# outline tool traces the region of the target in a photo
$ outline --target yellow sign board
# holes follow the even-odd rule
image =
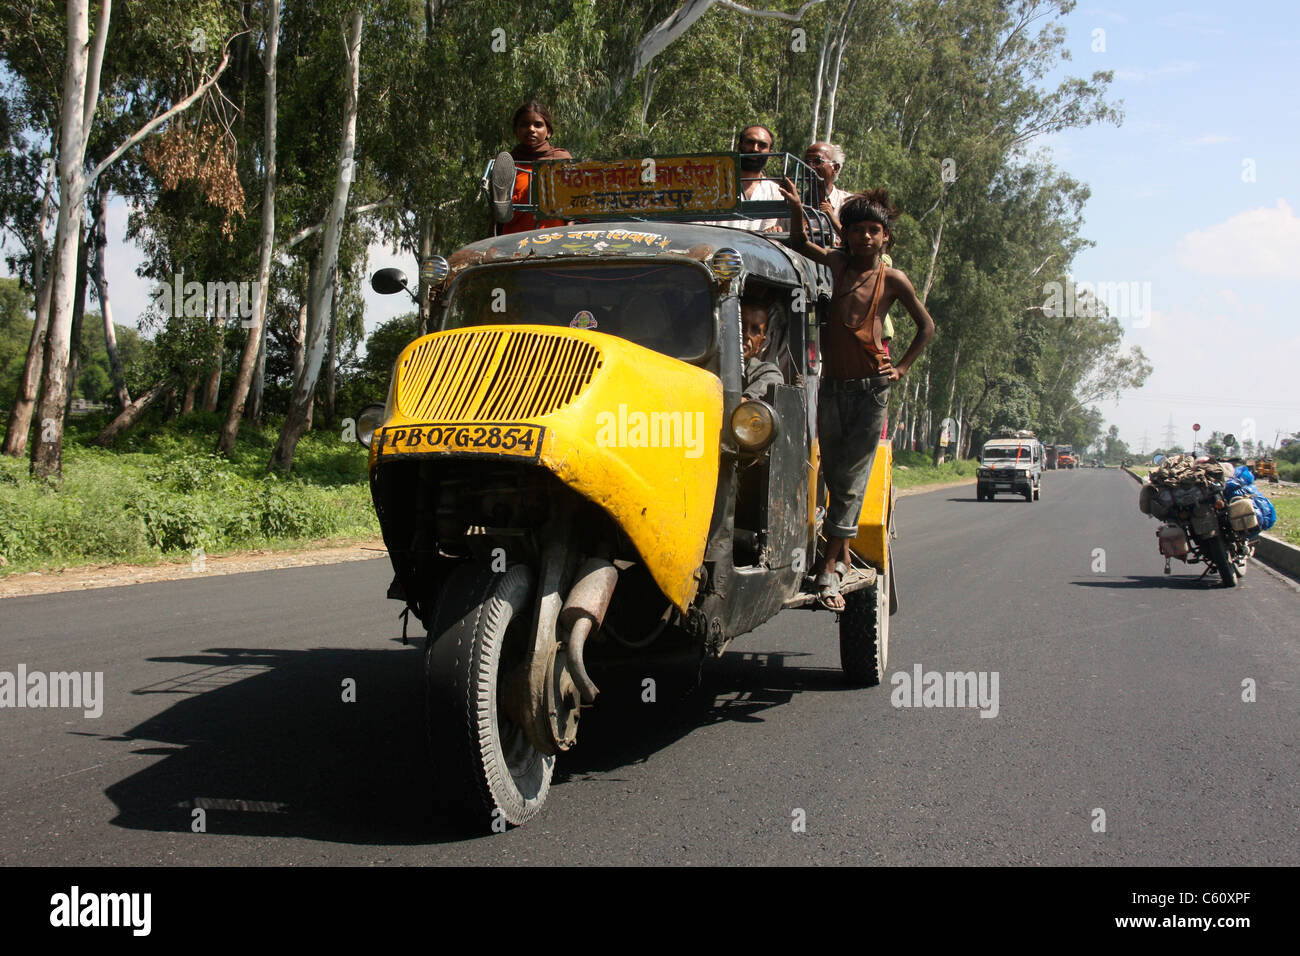
[[[545,218],[578,219],[624,213],[634,216],[697,214],[734,211],[738,201],[737,158],[729,153],[605,161],[581,161],[566,160],[538,163],[536,167],[538,213]]]

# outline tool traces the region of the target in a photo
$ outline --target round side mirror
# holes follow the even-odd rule
[[[386,268],[378,271],[372,276],[371,285],[375,292],[385,295],[401,292],[407,290],[407,280],[405,274],[398,268]]]

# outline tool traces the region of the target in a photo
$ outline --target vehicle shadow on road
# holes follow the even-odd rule
[[[127,753],[162,757],[145,768],[109,786],[104,793],[119,811],[109,822],[121,828],[173,833],[200,832],[257,837],[298,837],[333,843],[372,845],[423,845],[477,839],[433,803],[438,781],[428,758],[423,705],[423,638],[382,650],[213,648],[191,655],[149,658],[176,676],[128,691],[135,696],[157,696],[161,703],[155,715],[104,741]],[[725,721],[762,721],[764,711],[788,703],[796,692],[846,690],[839,669],[801,668],[796,654],[729,653],[705,665],[697,687],[698,666],[659,673],[654,703],[643,701],[643,681],[612,680],[584,721],[578,747],[558,761],[554,785],[562,788],[571,779],[640,762],[702,727]]]
[[[995,497],[989,501],[981,501],[973,497],[954,497],[946,499],[951,502],[964,503],[976,503],[981,505],[998,504],[1026,503],[1026,499],[1021,495],[1008,492],[1001,497]]]
[[[404,845],[463,839],[466,834],[436,816],[428,796],[434,785],[425,740],[421,657],[424,641],[416,639],[407,647],[367,651],[324,649],[294,651],[247,648],[213,648],[194,655],[149,659],[157,663],[180,665],[181,676],[130,691],[137,695],[164,695],[168,703],[151,718],[108,740],[124,742],[131,753],[164,754],[164,759],[106,788],[119,813],[111,822],[123,828],[177,833],[194,830],[200,808],[207,834],[303,837],[341,843]],[[347,680],[355,681],[355,702],[344,702]]]
[[[719,660],[706,660],[702,668],[691,664],[653,669],[653,701],[643,677],[633,677],[634,670],[625,668],[602,684],[602,693],[592,711],[584,718],[578,746],[557,764],[556,782],[639,763],[703,727],[726,722],[762,722],[764,712],[789,703],[796,693],[850,691],[839,669],[799,667],[799,659],[812,656],[804,653],[761,653],[729,651]]]
[[[1123,579],[1113,577],[1088,580],[1079,580],[1072,582],[1075,586],[1086,587],[1120,589],[1169,589],[1196,590],[1223,589],[1217,576],[1202,578],[1184,574],[1167,576],[1161,575],[1130,575]]]

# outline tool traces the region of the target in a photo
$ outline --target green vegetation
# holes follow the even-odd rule
[[[939,466],[933,465],[931,457],[922,453],[902,450],[894,454],[894,484],[900,488],[910,488],[923,485],[957,481],[974,478],[979,464],[976,459],[963,459],[947,462]]]
[[[1300,545],[1300,489],[1264,485],[1259,486],[1264,495],[1270,499],[1277,512],[1277,521],[1268,533],[1295,545]]]
[[[198,413],[157,428],[132,432],[115,451],[104,450],[87,444],[103,420],[89,421],[67,437],[63,489],[28,476],[27,461],[0,457],[0,556],[5,560],[0,575],[100,563],[151,563],[171,559],[191,560],[198,548],[208,555],[253,548],[276,549],[377,537],[378,529],[367,486],[365,449],[321,431],[310,432],[301,442],[292,480],[265,476],[265,459],[277,433],[274,425],[242,429],[235,455],[230,461],[210,453],[220,420],[216,413]]]

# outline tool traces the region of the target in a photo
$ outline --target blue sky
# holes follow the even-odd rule
[[[1031,149],[1091,187],[1083,234],[1096,245],[1077,256],[1073,271],[1076,282],[1129,284],[1142,298],[1149,289],[1149,313],[1122,316],[1127,342],[1141,347],[1156,368],[1145,387],[1098,406],[1133,449],[1161,445],[1171,415],[1179,443],[1190,444],[1192,426],[1254,435],[1271,443],[1276,433],[1300,431],[1300,328],[1296,322],[1300,285],[1300,14],[1293,3],[1277,0],[1237,4],[1143,2],[1099,5],[1083,1],[1063,20],[1072,57],[1048,78],[1114,70],[1110,99],[1123,101],[1125,118],[1121,127],[1096,126],[1039,140]],[[133,274],[143,257],[137,247],[122,245],[127,210],[120,200],[110,207],[110,271],[115,317],[128,324],[148,305],[148,285]],[[410,308],[405,296],[379,297],[366,289],[367,328]],[[415,260],[374,247],[370,269],[396,265],[415,275]]]
[[[1096,245],[1076,258],[1074,278],[1097,283],[1150,283],[1150,317],[1125,316],[1126,341],[1141,347],[1156,368],[1147,385],[1099,408],[1132,447],[1161,445],[1171,415],[1181,444],[1190,444],[1192,423],[1241,435],[1253,426],[1256,436],[1271,443],[1276,432],[1300,431],[1300,330],[1295,322],[1300,286],[1300,22],[1296,4],[1281,1],[1238,4],[1141,3],[1098,5],[1084,1],[1065,20],[1072,60],[1054,75],[1088,75],[1099,69],[1113,70],[1112,98],[1124,100],[1124,124],[1075,130],[1043,140],[1037,146],[1062,169],[1091,186],[1084,233]]]

